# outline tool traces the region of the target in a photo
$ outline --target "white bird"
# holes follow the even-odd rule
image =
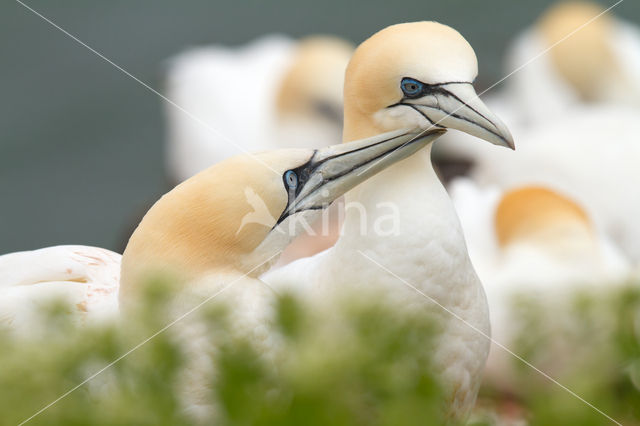
[[[471,171],[471,177],[481,186],[486,187],[491,185],[506,189],[527,185],[541,185],[566,195],[586,208],[597,227],[607,233],[625,253],[631,261],[640,264],[640,223],[637,219],[640,215],[640,198],[630,185],[639,180],[640,176],[637,165],[640,161],[640,123],[638,119],[640,110],[618,107],[593,106],[579,108],[520,136],[518,151],[508,156],[495,149],[489,149],[482,155],[475,156],[476,162]]]
[[[430,309],[441,319],[441,334],[432,357],[447,392],[448,415],[463,420],[474,403],[489,348],[489,316],[485,294],[469,259],[461,228],[450,199],[434,172],[429,148],[379,174],[347,195],[347,210],[341,236],[334,247],[315,256],[299,260],[267,274],[263,279],[276,288],[295,289],[300,286],[316,300],[326,299],[324,292],[345,289],[361,292],[383,291],[388,299],[399,302],[402,309]],[[478,99],[472,85],[477,73],[477,61],[473,49],[459,33],[451,28],[434,22],[418,22],[395,25],[378,32],[359,46],[348,66],[345,81],[345,142],[395,128],[414,126],[458,129],[499,145],[514,146],[509,131]],[[389,218],[389,210],[380,207],[381,202],[392,206],[397,213],[397,229],[380,236],[381,221]],[[423,295],[438,302],[442,307],[433,306]]]
[[[349,43],[338,38],[321,36],[310,37],[297,42],[283,36],[266,36],[238,49],[216,46],[196,48],[183,52],[170,60],[166,84],[167,96],[182,108],[167,105],[168,138],[167,157],[170,178],[178,183],[218,162],[238,153],[290,147],[312,148],[330,145],[339,139],[342,128],[342,87],[345,68],[354,48]]]
[[[258,264],[276,255],[299,230],[295,228],[288,232],[279,232],[289,224],[288,218],[313,215],[355,185],[383,168],[423,147],[432,136],[416,137],[415,133],[404,131],[375,137],[349,146],[339,145],[318,150],[303,149],[285,150],[235,157],[210,168],[173,189],[154,205],[144,218],[132,237],[123,256],[99,248],[80,246],[60,246],[0,256],[0,323],[19,333],[36,328],[44,306],[57,299],[67,303],[73,320],[81,322],[114,318],[118,311],[118,297],[126,302],[142,275],[146,275],[155,266],[164,271],[169,270],[174,277],[184,276],[186,281],[216,282],[215,276],[233,277],[248,274],[247,282],[269,266]],[[255,206],[267,208],[265,219],[246,221]],[[386,158],[364,173],[363,168],[382,155]],[[440,131],[436,129],[430,135],[438,135]]]
[[[512,107],[519,112],[525,125],[540,123],[564,113],[579,104],[613,104],[640,107],[640,28],[628,22],[618,19],[598,5],[590,2],[573,1],[558,3],[550,7],[533,26],[522,33],[509,49],[506,56],[507,72],[521,68],[506,81],[506,96],[510,99]]]
[[[551,122],[564,121],[567,115],[574,116],[583,111],[599,110],[602,116],[614,115],[618,112],[630,107],[638,115],[640,108],[640,28],[628,22],[618,19],[594,3],[577,1],[555,3],[529,28],[523,31],[507,50],[504,73],[507,77],[503,87],[489,91],[484,99],[489,108],[501,117],[516,139],[525,141],[519,144],[519,148],[526,142],[525,133],[547,127]],[[461,160],[468,162],[487,161],[493,163],[491,147],[477,146],[471,143],[466,135],[451,133],[443,137],[440,143],[436,145],[436,155],[447,160]]]
[[[403,129],[346,145],[342,144],[314,150],[302,149],[279,150],[232,157],[188,179],[161,198],[144,217],[132,236],[120,262],[120,256],[105,250],[78,246],[58,247],[0,256],[0,324],[25,337],[37,337],[33,330],[50,331],[41,312],[48,302],[59,301],[71,308],[72,321],[79,316],[94,319],[105,311],[108,320],[116,320],[119,307],[127,313],[138,305],[144,284],[159,275],[177,284],[177,293],[172,295],[167,322],[182,320],[172,332],[186,355],[186,366],[179,378],[178,393],[186,412],[195,420],[210,421],[216,413],[210,399],[210,385],[215,366],[211,363],[212,343],[198,314],[185,317],[200,305],[214,297],[228,306],[234,335],[246,338],[265,357],[272,356],[275,343],[267,327],[272,319],[274,293],[257,277],[277,261],[279,255],[293,238],[301,232],[300,220],[312,221],[332,202],[359,183],[388,166],[416,152],[442,133],[442,129],[412,131]]]
[[[507,87],[487,104],[499,112],[506,112],[505,121],[518,139],[518,151],[508,156],[493,147],[474,145],[466,135],[446,135],[438,146],[441,155],[465,158],[473,163],[470,176],[483,187],[495,186],[503,190],[528,185],[541,185],[568,196],[586,209],[597,228],[607,233],[623,251],[629,260],[640,266],[640,205],[640,199],[628,186],[640,179],[637,165],[640,160],[640,124],[637,119],[640,115],[640,29],[616,19],[608,13],[598,16],[602,9],[590,3],[570,2],[554,6],[516,42],[509,56],[510,70],[527,63],[507,80]],[[543,56],[535,56],[551,45],[555,46]]]
[[[310,221],[332,202],[354,186],[391,164],[413,153],[443,132],[440,128],[421,133],[404,129],[358,141],[352,145],[337,145],[315,150],[305,149],[279,150],[251,155],[240,155],[224,161],[185,181],[160,199],[148,212],[132,236],[123,255],[120,300],[126,301],[128,292],[136,288],[144,277],[157,270],[166,271],[173,276],[182,276],[189,282],[212,279],[217,273],[227,277],[230,273],[242,276],[257,265],[263,265],[249,276],[256,277],[267,269],[275,260],[262,264],[287,245],[291,238],[299,233],[302,219]]]
[[[348,145],[339,145],[316,150],[304,149],[268,152],[254,156],[242,155],[226,160],[185,181],[157,202],[146,215],[132,236],[123,255],[120,294],[121,307],[125,309],[138,300],[140,286],[146,279],[159,275],[172,277],[185,288],[172,298],[171,310],[177,316],[189,311],[200,302],[216,295],[216,301],[229,306],[233,333],[247,339],[263,356],[270,357],[275,344],[267,326],[272,317],[274,293],[257,277],[272,266],[290,241],[303,230],[302,221],[311,222],[335,199],[373,174],[420,149],[443,131],[434,128],[422,137],[405,129]],[[183,403],[195,419],[210,419],[215,413],[206,391],[212,372],[210,339],[205,338],[206,330],[195,315],[178,325],[178,336],[187,355],[188,364],[181,378]]]
[[[550,299],[572,292],[576,287],[604,285],[625,279],[630,271],[629,263],[615,243],[596,227],[587,210],[571,199],[551,189],[541,186],[522,186],[506,191],[495,188],[481,189],[469,179],[459,178],[452,182],[450,193],[460,218],[468,245],[471,259],[486,289],[490,304],[493,330],[496,337],[505,335],[499,332],[508,324],[508,320],[498,320],[498,316],[502,316],[511,293],[526,292]]]
[[[612,241],[597,228],[585,209],[567,197],[547,188],[538,186],[523,186],[504,192],[496,188],[480,189],[469,179],[456,179],[451,186],[450,192],[463,227],[468,244],[472,262],[485,288],[490,308],[493,338],[501,344],[511,348],[515,338],[513,324],[517,322],[514,301],[519,295],[537,299],[550,309],[564,309],[577,290],[607,290],[628,278],[631,272],[629,263]],[[494,384],[503,387],[515,386],[507,354],[493,344],[487,367],[486,378]],[[563,354],[548,357],[557,361]]]

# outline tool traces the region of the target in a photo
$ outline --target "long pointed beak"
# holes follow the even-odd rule
[[[307,163],[299,167],[296,171],[303,184],[297,189],[295,194],[290,194],[289,202],[286,209],[278,220],[278,224],[287,217],[300,211],[322,209],[351,189],[368,178],[395,163],[411,155],[435,140],[447,130],[432,128],[427,130],[415,129],[411,130],[405,129],[387,133],[361,140],[327,147],[316,151]]]
[[[473,87],[470,83],[449,83],[438,86],[426,96],[404,102],[419,112],[436,126],[459,130],[487,141],[493,144],[515,149],[514,141],[509,130],[499,118],[493,114],[479,98]]]

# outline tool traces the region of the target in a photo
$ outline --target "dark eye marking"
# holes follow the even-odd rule
[[[391,107],[396,106],[408,99],[414,99],[429,95],[430,94],[441,93],[451,94],[443,86],[454,84],[472,84],[472,82],[460,81],[453,81],[429,84],[410,77],[403,77],[400,84],[401,89],[404,97],[398,103],[388,106]]]
[[[440,95],[452,98],[485,119],[495,127],[497,127],[495,123],[475,108],[462,100],[455,94],[447,89],[445,86],[455,84],[473,84],[472,82],[460,81],[453,81],[430,84],[424,83],[409,77],[404,77],[401,82],[401,86],[404,96],[400,101],[386,107],[389,108],[400,106],[405,106],[413,109],[425,118],[431,125],[446,128],[433,120],[426,114],[417,107],[419,106],[438,110],[454,118],[468,122],[498,136],[501,136],[493,130],[485,127],[467,118],[455,113],[457,110],[449,112],[439,107],[435,107],[424,105],[418,105],[406,101],[430,95]],[[417,94],[413,91],[418,87],[423,87]]]
[[[319,101],[314,101],[312,105],[314,110],[319,116],[323,117],[333,123],[337,124],[342,125],[343,121],[343,111],[341,106],[339,107],[327,101],[317,100]]]
[[[370,147],[388,142],[393,136],[388,137],[390,138],[379,141],[374,145],[367,146],[333,155],[320,159],[316,158],[318,151],[314,150],[313,154],[305,163],[294,169],[289,170],[284,173],[282,177],[285,188],[288,194],[288,202],[282,214],[274,226],[273,229],[289,216],[284,214],[301,192],[312,176],[326,161],[355,153],[361,150],[369,149]],[[315,191],[324,184],[330,181],[338,179],[354,170],[350,169],[334,175],[329,178],[322,178],[322,181],[309,188],[309,192]],[[384,152],[373,158],[369,159],[367,163],[362,163],[356,167],[361,167],[375,161],[379,158],[389,154],[389,152]],[[320,209],[325,208],[322,206],[317,206],[308,209]],[[295,187],[290,185],[295,179]]]

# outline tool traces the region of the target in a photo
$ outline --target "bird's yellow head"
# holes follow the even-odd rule
[[[293,238],[306,229],[300,219],[310,220],[333,201],[362,181],[392,164],[416,152],[442,133],[439,129],[428,131],[409,131],[404,129],[344,145],[340,144],[316,150],[294,149],[242,155],[228,159],[200,173],[179,185],[163,197],[149,210],[132,236],[123,255],[121,278],[121,296],[151,275],[166,272],[186,283],[210,273],[236,272],[256,277],[277,260],[277,256]]]
[[[563,240],[571,240],[577,238],[591,240],[594,235],[593,225],[584,209],[572,200],[558,193],[547,188],[534,186],[525,186],[507,192],[498,204],[495,215],[495,226],[497,240],[501,247],[525,240],[531,242],[557,244]]]
[[[277,102],[278,114],[281,119],[285,118],[296,119],[302,115],[323,117],[338,126],[342,126],[343,102],[343,86],[345,70],[354,50],[354,46],[340,38],[325,36],[315,36],[301,40],[295,49],[291,64],[283,76],[277,96]]]
[[[121,292],[126,292],[132,283],[156,274],[165,272],[182,279],[189,280],[211,269],[239,269],[238,262],[259,245],[273,223],[266,222],[286,206],[286,192],[282,190],[282,181],[275,178],[269,167],[276,169],[280,175],[287,166],[284,161],[272,157],[267,167],[261,162],[262,158],[242,155],[225,161],[194,176],[164,195],[147,213],[132,236],[123,255]],[[241,231],[241,221],[251,210],[254,197],[259,197],[266,227],[248,223]],[[292,159],[302,163],[307,153],[292,154]]]
[[[606,98],[616,82],[626,78],[620,67],[614,49],[614,18],[595,3],[579,1],[557,3],[549,8],[539,19],[536,26],[546,45],[553,47],[548,53],[555,68],[565,81],[570,84],[583,101],[597,101]]]
[[[349,141],[392,129],[417,126],[424,129],[434,127],[457,129],[495,144],[513,147],[513,141],[509,131],[499,119],[493,115],[477,96],[472,84],[477,74],[477,61],[474,51],[465,39],[453,28],[434,22],[414,22],[390,26],[373,35],[358,47],[347,69],[344,94],[345,110],[344,140]]]

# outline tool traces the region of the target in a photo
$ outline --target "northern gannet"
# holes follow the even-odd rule
[[[321,214],[321,210],[354,186],[389,165],[417,151],[442,133],[442,129],[431,129],[423,138],[407,129],[357,142],[354,146],[340,145],[315,150],[305,149],[268,152],[254,156],[242,155],[230,158],[188,179],[158,201],[145,216],[131,238],[123,254],[120,290],[120,305],[125,311],[138,300],[140,285],[158,273],[170,277],[184,287],[172,298],[170,316],[180,316],[212,297],[228,306],[234,335],[247,339],[259,353],[268,358],[273,352],[276,344],[267,326],[273,318],[274,292],[257,278],[273,265],[287,245]],[[210,358],[213,349],[197,314],[178,324],[178,337],[187,356],[187,366],[180,379],[183,389],[180,393],[187,411],[196,419],[211,419],[216,411],[208,397],[209,379],[216,372]]]
[[[254,279],[274,264],[273,255],[284,249],[291,239],[303,230],[303,219],[309,223],[334,200],[370,176],[423,147],[442,133],[443,129],[431,129],[421,133],[405,129],[357,141],[354,145],[336,145],[314,150],[308,149],[277,150],[251,155],[239,155],[219,163],[189,179],[164,196],[149,210],[132,236],[123,255],[120,297],[123,301],[146,274],[158,270],[167,272],[187,282],[216,280],[216,275],[247,274]]]
[[[519,337],[514,335],[513,325],[517,320],[514,302],[519,295],[534,298],[549,308],[566,309],[566,305],[577,291],[594,290],[609,290],[615,285],[621,284],[631,275],[630,265],[616,245],[601,231],[597,229],[587,210],[566,196],[543,186],[521,186],[505,192],[496,188],[482,189],[469,180],[459,178],[452,183],[450,193],[461,220],[472,262],[485,288],[490,308],[492,330],[495,341],[508,347]],[[514,388],[514,375],[507,354],[494,345],[491,350],[485,376],[495,386]],[[549,348],[550,360],[553,349]]]
[[[244,286],[270,263],[300,229],[288,228],[293,217],[312,216],[346,191],[378,171],[416,151],[443,131],[436,129],[422,135],[405,130],[374,137],[349,146],[339,145],[317,150],[303,149],[282,150],[233,157],[208,169],[179,185],[159,200],[146,215],[132,237],[123,256],[103,249],[81,246],[59,246],[0,256],[0,323],[18,332],[37,328],[37,314],[48,301],[60,298],[72,308],[71,314],[82,321],[95,318],[113,318],[118,312],[118,292],[125,301],[134,291],[142,274],[158,269],[190,282],[197,281],[216,282],[216,278],[247,275]],[[256,294],[260,294],[264,287],[255,287]]]
[[[595,3],[580,1],[570,1],[553,4],[537,21],[533,26],[522,33],[509,49],[506,55],[507,73],[527,64],[506,81],[506,93],[514,109],[520,112],[524,124],[541,123],[567,111],[578,104],[604,103],[640,106],[640,29],[631,23],[618,19]],[[549,48],[545,55],[537,56]]]
[[[630,185],[640,179],[637,165],[640,161],[640,145],[637,138],[640,133],[639,109],[611,106],[594,106],[582,108],[578,107],[556,119],[521,134],[517,151],[508,156],[498,150],[490,149],[483,155],[476,156],[470,177],[482,187],[495,186],[503,190],[528,185],[541,185],[567,196],[586,208],[597,227],[607,233],[624,252],[626,257],[637,265],[640,265],[640,223],[637,219],[640,215],[640,198]]]
[[[567,116],[574,116],[581,113],[602,117],[615,116],[617,112],[629,108],[637,112],[640,107],[640,28],[632,23],[616,18],[612,13],[593,3],[580,1],[562,1],[553,5],[529,28],[525,29],[507,49],[503,76],[508,76],[502,86],[488,92],[485,101],[489,108],[500,116],[518,140],[520,149],[527,142],[526,133],[547,127],[551,123],[564,121]],[[468,136],[457,133],[449,133],[436,145],[435,152],[438,157],[450,160],[461,160],[472,163],[483,161],[494,164],[493,154],[496,150],[489,147],[470,144]]]
[[[341,236],[335,246],[313,257],[299,260],[267,274],[263,279],[276,288],[302,289],[313,296],[344,288],[361,292],[383,290],[390,300],[399,301],[402,306],[431,310],[442,319],[442,333],[433,360],[447,389],[450,416],[464,418],[474,403],[489,348],[489,316],[485,294],[469,259],[461,228],[450,199],[433,170],[429,148],[379,174],[347,195],[347,210]],[[358,47],[347,69],[345,80],[345,126],[343,140],[347,142],[395,128],[414,126],[458,129],[498,145],[514,147],[509,131],[484,105],[477,97],[472,84],[477,74],[477,60],[472,48],[458,32],[447,26],[433,22],[416,22],[391,26],[375,34]],[[433,299],[451,312],[446,312],[425,299],[419,292]],[[395,211],[395,228],[389,215]],[[405,283],[415,287],[418,291],[409,288]],[[331,298],[314,297],[319,300]]]
[[[349,43],[335,37],[315,36],[296,42],[283,36],[265,36],[239,49],[217,46],[194,48],[179,54],[170,60],[166,80],[166,95],[188,113],[169,105],[166,111],[168,131],[167,162],[169,178],[178,183],[220,161],[238,153],[283,148],[311,148],[328,146],[339,140],[342,124],[342,90],[344,71],[354,49]]]
[[[524,34],[513,49],[510,72],[517,69],[516,65],[528,64],[507,79],[507,86],[489,105],[499,111],[511,111],[505,121],[517,136],[519,149],[507,157],[497,148],[471,145],[468,136],[463,134],[450,134],[437,147],[444,156],[462,157],[472,161],[471,177],[482,187],[496,186],[502,190],[528,185],[541,185],[568,196],[586,209],[597,227],[608,234],[636,266],[640,265],[640,223],[636,218],[640,216],[640,197],[627,185],[640,179],[636,165],[640,160],[640,148],[638,143],[640,104],[640,31],[629,24],[615,19],[607,13],[593,20],[602,11],[598,6],[577,2],[555,5],[535,27]],[[537,57],[546,46],[541,40],[557,43],[547,54]]]

